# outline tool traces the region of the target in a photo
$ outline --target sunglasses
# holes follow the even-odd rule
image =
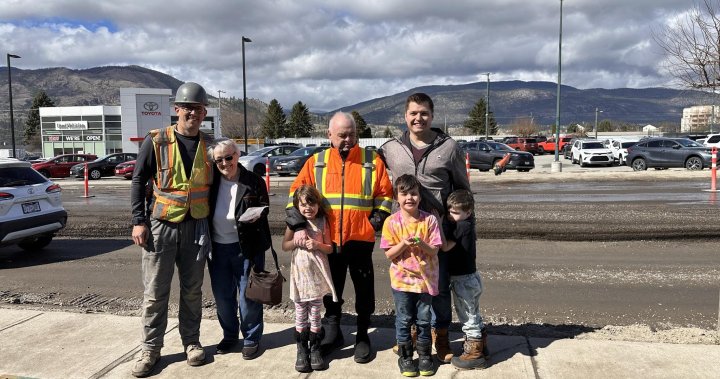
[[[180,108],[189,113],[193,112],[198,113],[202,112],[204,108],[202,105],[198,105],[180,104],[176,104],[176,106]]]
[[[230,155],[217,159],[214,160],[214,163],[218,165],[224,162],[226,163],[230,162],[234,159],[235,153],[231,154],[233,155]]]

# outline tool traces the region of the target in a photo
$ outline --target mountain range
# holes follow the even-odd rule
[[[175,91],[182,81],[163,73],[138,66],[109,66],[77,70],[65,68],[48,68],[32,70],[12,68],[13,101],[17,128],[23,128],[20,124],[31,105],[33,96],[43,89],[58,106],[99,105],[119,105],[119,87],[169,88]],[[562,85],[561,90],[561,124],[594,122],[597,109],[602,112],[598,118],[641,125],[663,123],[679,125],[683,108],[694,105],[712,104],[713,100],[709,94],[700,91],[663,88],[580,89]],[[435,125],[461,126],[477,100],[486,98],[487,82],[477,82],[460,85],[435,85],[418,87],[403,92],[348,105],[337,110],[358,111],[369,125],[398,127],[404,125],[403,117],[405,98],[413,92],[425,92],[433,98],[435,105]],[[490,109],[499,126],[512,124],[518,118],[531,117],[536,124],[545,125],[555,124],[557,84],[549,82],[501,81],[489,83]],[[228,122],[242,120],[242,101],[234,98],[223,99],[223,118]],[[248,125],[256,128],[266,111],[268,105],[260,100],[248,99]],[[0,94],[7,94],[7,68],[0,69]],[[6,130],[8,122],[8,104],[1,105],[0,124]],[[320,123],[329,113],[314,113],[313,121]],[[294,104],[281,104],[287,113]]]

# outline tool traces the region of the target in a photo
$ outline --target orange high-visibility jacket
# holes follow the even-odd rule
[[[315,154],[308,159],[291,186],[288,207],[292,207],[292,196],[297,188],[304,184],[315,186],[323,197],[323,205],[327,213],[333,242],[339,246],[350,240],[375,242],[375,232],[369,220],[370,213],[375,209],[391,213],[392,203],[392,186],[384,163],[375,152],[355,145],[350,151],[344,162],[337,149],[332,147]]]

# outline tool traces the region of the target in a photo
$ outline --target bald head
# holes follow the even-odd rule
[[[328,138],[330,141],[333,148],[337,148],[341,152],[348,152],[357,142],[357,138],[356,125],[354,119],[350,114],[343,112],[336,112],[329,121],[328,134]]]

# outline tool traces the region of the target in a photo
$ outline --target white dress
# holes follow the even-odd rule
[[[320,299],[327,294],[332,294],[333,301],[337,302],[337,296],[332,281],[327,255],[319,250],[309,251],[303,247],[296,247],[292,253],[290,274],[289,295],[290,299],[296,302],[303,302]],[[331,243],[331,241],[323,241],[327,226],[325,218],[319,217],[314,220],[308,220],[306,230],[308,237],[324,243]]]

